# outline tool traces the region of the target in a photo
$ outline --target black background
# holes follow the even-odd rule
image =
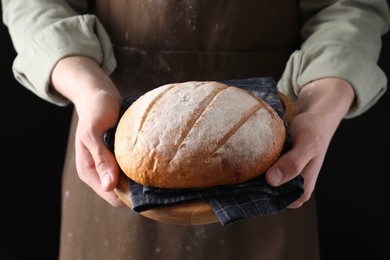
[[[0,208],[0,259],[57,259],[59,242],[61,173],[72,107],[58,107],[40,99],[15,81],[11,69],[11,65],[16,54],[12,46],[6,27],[2,23],[0,29],[1,95],[0,108],[1,122],[0,143],[2,152],[0,156],[1,173],[0,188],[1,203]],[[389,170],[387,166],[390,128],[388,123],[390,102],[390,94],[388,90],[377,104],[360,117],[343,121],[338,129],[330,146],[318,181],[316,190],[322,260],[353,259],[390,259],[390,214],[388,209],[389,201]],[[390,79],[390,33],[383,37],[383,47],[379,64]]]

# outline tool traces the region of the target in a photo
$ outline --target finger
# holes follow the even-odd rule
[[[84,158],[88,165],[87,167],[95,170],[100,179],[101,186],[104,191],[112,191],[117,185],[119,177],[119,167],[116,160],[114,155],[109,151],[105,144],[103,140],[103,135],[96,134],[92,134],[87,137],[79,139],[85,142],[80,144],[82,153],[86,154],[86,155],[90,154],[89,158]],[[97,139],[96,136],[102,137]]]
[[[101,197],[113,206],[117,207],[121,207],[126,206],[120,199],[117,194],[113,191],[107,191],[103,189],[101,178],[96,171],[94,162],[87,148],[83,146],[75,150],[80,154],[76,156],[76,166],[79,177],[84,182],[90,187]]]
[[[299,145],[280,157],[278,161],[272,166],[267,170],[265,177],[267,182],[272,186],[278,186],[294,178],[300,174],[312,158],[312,154],[309,151],[309,149],[303,149],[304,145]]]
[[[282,155],[274,165],[270,167],[266,174],[266,179],[269,184],[273,186],[278,186],[298,176],[312,159],[324,153],[323,149],[324,145],[324,139],[313,126],[316,123],[308,123],[311,118],[306,117],[303,115],[297,115],[291,122],[290,126],[292,143],[293,145],[292,149]]]
[[[94,163],[102,184],[102,188],[106,191],[112,191],[117,185],[119,177],[119,168],[116,161],[115,157],[106,147],[102,140],[98,140],[99,145],[96,150],[92,151],[92,156],[94,159]]]
[[[97,152],[97,153],[94,157],[96,168],[96,170],[100,178],[101,183],[103,190],[108,191],[112,191],[117,185],[119,177],[119,172],[118,168],[117,163],[114,157],[111,153],[104,149],[102,150]]]
[[[301,173],[302,178],[303,176],[304,182],[304,192],[302,196],[290,205],[289,204],[288,208],[298,208],[300,207],[306,202],[310,199],[314,191],[316,182],[323,162],[323,157],[316,157],[308,163]]]

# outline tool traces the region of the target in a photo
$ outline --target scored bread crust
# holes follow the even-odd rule
[[[143,185],[164,188],[199,188],[242,183],[263,174],[279,157],[285,141],[286,133],[284,122],[270,105],[246,91],[239,88],[212,81],[191,81],[182,83],[164,85],[147,92],[136,100],[125,112],[119,120],[115,134],[114,151],[118,163],[123,172],[131,179]]]

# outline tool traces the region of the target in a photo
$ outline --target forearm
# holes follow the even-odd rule
[[[96,61],[108,75],[115,69],[116,61],[112,50],[112,46],[108,35],[98,20],[94,15],[77,13],[74,8],[80,8],[83,6],[82,1],[46,0],[38,1],[10,0],[2,0],[3,10],[3,21],[8,26],[17,55],[13,64],[13,71],[17,80],[24,86],[40,97],[57,105],[66,105],[68,100],[50,88],[51,74],[54,67],[60,60],[66,57],[79,55],[88,57]],[[67,2],[81,3],[79,6],[73,5],[68,5]]]
[[[283,76],[278,85],[279,89],[294,99],[297,97],[302,87],[315,80],[328,77],[341,78],[349,82],[355,91],[356,99],[346,116],[348,118],[358,116],[374,105],[387,89],[387,78],[385,74],[377,64],[378,59],[381,48],[381,36],[388,31],[390,24],[390,15],[386,0],[375,0],[369,1],[357,0],[353,1],[347,0],[336,1],[330,5],[326,1],[314,0],[301,0],[301,14],[309,16],[302,30],[302,34],[304,41],[300,49],[294,52],[289,59]],[[323,8],[326,3],[328,7]]]

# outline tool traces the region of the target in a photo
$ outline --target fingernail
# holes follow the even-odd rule
[[[279,185],[283,178],[283,174],[279,168],[274,169],[271,173],[270,176],[268,176],[272,184],[277,185]]]
[[[112,180],[111,174],[107,173],[103,176],[102,183],[103,187],[105,187],[109,186]]]

